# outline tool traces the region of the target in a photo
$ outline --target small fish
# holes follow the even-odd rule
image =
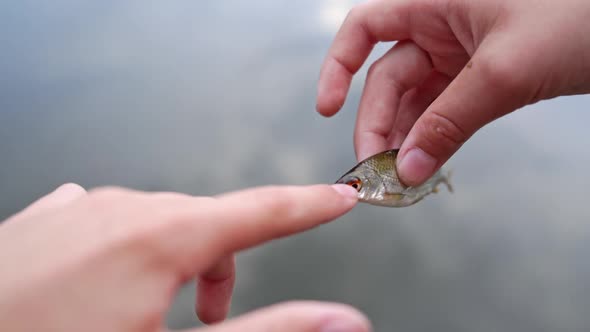
[[[440,169],[429,179],[422,185],[415,187],[405,186],[399,179],[396,168],[396,158],[399,150],[395,149],[382,152],[372,156],[360,162],[353,168],[340,178],[336,183],[350,185],[358,191],[359,201],[378,206],[395,207],[404,207],[412,205],[420,201],[426,196],[432,193],[437,193],[439,184],[444,183],[449,192],[454,192],[449,180],[450,176],[450,172],[443,174]]]

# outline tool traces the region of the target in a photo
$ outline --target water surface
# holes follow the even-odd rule
[[[316,80],[322,59],[341,19],[353,1],[117,1],[85,2],[57,0],[49,2],[17,1],[0,3],[2,54],[0,58],[0,218],[6,217],[63,182],[74,181],[88,187],[118,185],[147,190],[172,190],[202,195],[266,184],[304,184],[333,181],[353,165],[352,130],[366,66],[354,82],[351,95],[341,114],[327,120],[314,113]],[[238,279],[232,317],[281,300],[312,299],[346,302],[366,312],[378,331],[580,331],[590,323],[587,313],[590,306],[590,212],[587,201],[590,194],[588,112],[590,97],[575,96],[538,103],[484,128],[448,163],[454,170],[455,195],[444,192],[407,209],[391,209],[360,205],[344,217],[319,229],[242,253],[238,258]],[[192,311],[193,288],[190,284],[179,296],[167,320],[175,328],[199,325]],[[372,59],[383,53],[389,45],[378,47]]]

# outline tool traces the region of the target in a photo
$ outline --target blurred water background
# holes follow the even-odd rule
[[[356,1],[321,0],[197,1],[20,1],[0,2],[0,220],[64,182],[75,181],[88,188],[104,185],[118,185],[147,190],[169,190],[205,195],[265,184],[306,184],[333,181],[355,163],[351,132],[367,65],[355,79],[352,92],[341,114],[327,120],[314,112],[316,82],[321,61],[342,19]],[[263,306],[290,299],[312,299],[345,302],[367,313],[377,331],[584,331],[590,324],[590,212],[587,203],[590,191],[589,96],[575,96],[541,102],[484,127],[450,162],[456,194],[442,193],[408,209],[389,209],[360,205],[339,220],[304,234],[253,249],[238,255],[238,279],[231,315],[235,316]],[[193,310],[194,285],[188,285],[177,298],[167,320],[171,328],[198,326]],[[391,44],[378,46],[371,59],[383,53]]]

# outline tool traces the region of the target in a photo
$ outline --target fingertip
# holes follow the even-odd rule
[[[318,99],[316,105],[316,111],[320,114],[325,117],[331,117],[338,113],[342,107],[345,99],[345,95],[341,93],[339,94],[334,91],[323,93],[318,93]]]
[[[330,185],[322,184],[301,187],[295,190],[302,190],[302,200],[298,204],[303,212],[304,205],[306,207],[304,216],[303,214],[298,216],[299,221],[311,225],[313,224],[318,225],[332,221],[347,213],[355,206],[358,201],[358,194],[356,190],[349,186],[344,184],[332,184]]]
[[[345,184],[331,184],[328,190],[335,194],[335,198],[330,201],[330,205],[325,199],[330,196],[326,196],[325,192],[319,197],[323,197],[324,202],[323,207],[317,208],[323,211],[324,217],[319,219],[321,224],[328,223],[344,215],[353,209],[358,202],[358,192],[353,188]]]
[[[213,324],[224,320],[228,314],[231,303],[231,299],[235,281],[235,260],[233,254],[232,256],[223,258],[211,267],[199,277],[197,284],[196,309],[197,316],[204,324]]]
[[[352,74],[338,62],[329,56],[323,66],[318,84],[316,108],[317,112],[326,117],[330,117],[338,113],[343,106],[345,102],[352,78]]]
[[[316,112],[323,116],[327,118],[329,118],[335,115],[339,110],[339,108],[326,107],[321,105],[319,102],[316,106]]]
[[[345,199],[353,204],[357,202],[358,200],[358,191],[350,186],[343,184],[335,184],[331,186],[339,195],[345,198]]]
[[[198,281],[197,292],[197,299],[195,307],[196,314],[200,321],[206,324],[213,324],[225,320],[230,309],[232,293],[234,284],[234,277],[233,277],[220,281],[210,281],[202,278]]]
[[[228,308],[213,308],[197,307],[197,312],[196,310],[197,317],[203,324],[210,325],[222,322],[224,321],[226,317],[229,310]]]
[[[409,186],[415,186],[420,185],[426,181],[436,170],[438,163],[437,159],[417,147],[411,148],[401,155],[397,162],[397,168],[400,179],[403,183]]]

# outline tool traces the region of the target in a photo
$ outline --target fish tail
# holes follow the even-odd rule
[[[446,175],[443,176],[441,182],[443,182],[446,186],[449,192],[452,193],[454,192],[454,189],[451,183],[452,170],[448,170]]]

